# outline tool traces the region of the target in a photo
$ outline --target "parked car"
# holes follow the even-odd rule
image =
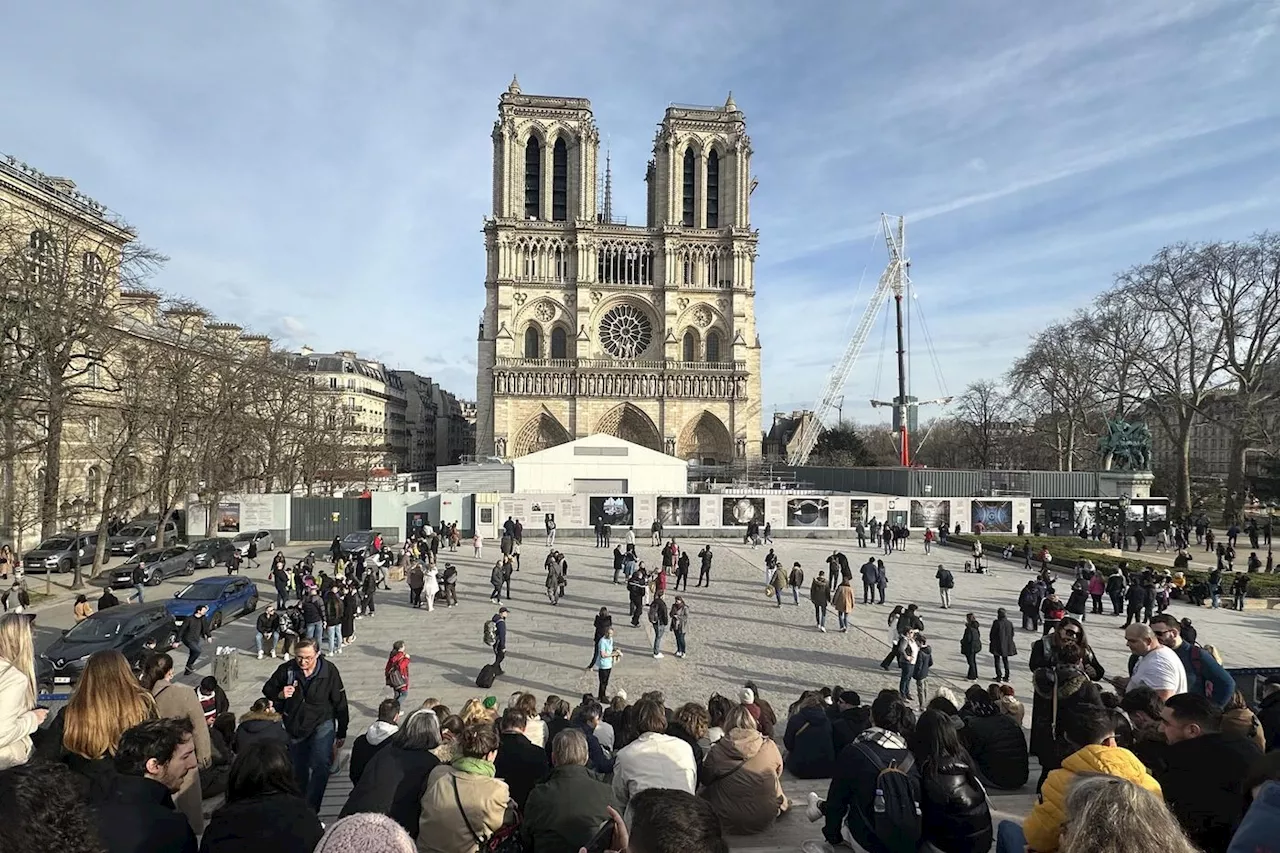
[[[177,630],[174,620],[162,601],[140,604],[123,604],[95,613],[62,634],[37,659],[37,682],[42,692],[65,691],[77,683],[89,656],[98,651],[119,650],[133,666],[154,650],[169,651],[176,641]]]
[[[83,533],[68,531],[53,536],[43,541],[34,549],[27,551],[23,558],[22,566],[25,572],[48,571],[52,570],[61,573],[69,572],[77,565],[92,565],[97,542],[97,533]]]
[[[215,537],[197,540],[189,545],[188,556],[196,569],[212,568],[221,565],[227,565],[231,560],[236,548],[231,539]]]
[[[191,575],[196,568],[186,545],[174,545],[160,549],[152,549],[134,555],[111,572],[111,585],[114,589],[134,586],[132,578],[134,568],[140,564],[144,567],[145,584],[150,587],[160,584],[162,580],[182,574]]]
[[[275,547],[273,535],[270,531],[264,530],[248,531],[239,533],[232,541],[234,545],[239,551],[242,557],[246,556],[251,541],[257,542],[258,553],[274,551]]]
[[[206,577],[191,583],[166,603],[166,607],[179,625],[200,606],[206,606],[210,626],[215,629],[221,626],[225,620],[253,612],[258,607],[258,591],[256,585],[248,579],[233,576],[229,577]]]
[[[109,539],[109,550],[111,554],[128,556],[152,548],[156,542],[158,525],[154,522],[133,522],[123,528]],[[164,527],[164,541],[172,544],[183,538],[175,522],[169,520]]]
[[[368,555],[372,549],[372,545],[376,534],[371,530],[363,530],[346,534],[340,541],[343,557],[348,560],[357,555]]]

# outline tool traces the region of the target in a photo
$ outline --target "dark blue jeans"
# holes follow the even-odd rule
[[[319,812],[329,778],[336,735],[335,722],[330,720],[323,723],[309,736],[290,740],[289,750],[297,782],[305,798],[315,811]]]
[[[186,644],[189,650],[189,654],[185,669],[188,673],[193,670],[202,652],[202,644],[199,640]]]

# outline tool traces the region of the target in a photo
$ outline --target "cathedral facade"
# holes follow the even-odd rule
[[[610,434],[671,455],[708,464],[759,458],[761,450],[760,348],[754,318],[754,266],[758,233],[750,227],[751,149],[743,115],[730,96],[723,107],[669,106],[658,130],[647,172],[647,219],[645,226],[622,224],[612,215],[610,170],[600,186],[599,136],[588,99],[525,95],[515,80],[502,96],[493,133],[493,215],[485,223],[486,297],[478,342],[477,453],[513,458],[591,434]]]

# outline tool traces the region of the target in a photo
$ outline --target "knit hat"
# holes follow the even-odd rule
[[[845,704],[856,707],[861,705],[861,696],[855,691],[843,691],[840,695],[839,700]]]
[[[740,703],[746,705],[753,704],[755,700],[754,692],[749,688],[743,687],[739,693],[739,699]]]
[[[625,702],[628,697],[626,691],[623,689],[619,689],[614,694],[615,698],[620,699]]]
[[[496,708],[497,702],[496,697],[492,696],[488,696],[484,698],[482,705],[486,709],[492,709]]]
[[[369,813],[359,813],[341,819],[330,825],[315,848],[313,853],[416,853],[416,845],[404,829],[396,822],[385,815]]]

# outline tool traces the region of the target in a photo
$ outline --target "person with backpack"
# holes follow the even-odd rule
[[[907,742],[915,730],[915,715],[895,690],[883,690],[871,704],[871,725],[837,756],[826,800],[820,800],[816,793],[809,792],[806,814],[812,823],[824,819],[823,838],[834,848],[844,844],[873,853],[917,853],[923,836],[919,807],[920,797],[920,774]]]
[[[396,701],[401,708],[405,707],[409,690],[409,655],[405,650],[405,641],[398,640],[393,643],[392,649],[384,669],[384,675],[386,686],[392,690]]]
[[[451,608],[457,605],[457,601],[456,588],[458,576],[458,570],[452,563],[445,563],[443,572],[440,579],[441,587],[444,594],[444,603],[447,608]]]
[[[923,850],[935,850],[944,853],[985,853],[991,849],[994,833],[988,797],[974,769],[974,763],[960,741],[956,727],[948,715],[940,710],[926,710],[921,714],[914,731],[908,739],[908,744],[920,774],[920,802]]]
[[[938,582],[942,609],[950,609],[950,592],[954,587],[954,577],[952,572],[939,563],[935,576]]]
[[[1040,609],[1042,598],[1042,590],[1036,580],[1029,580],[1019,595],[1018,606],[1022,616],[1022,629],[1033,631],[1038,630],[1041,616]]]

